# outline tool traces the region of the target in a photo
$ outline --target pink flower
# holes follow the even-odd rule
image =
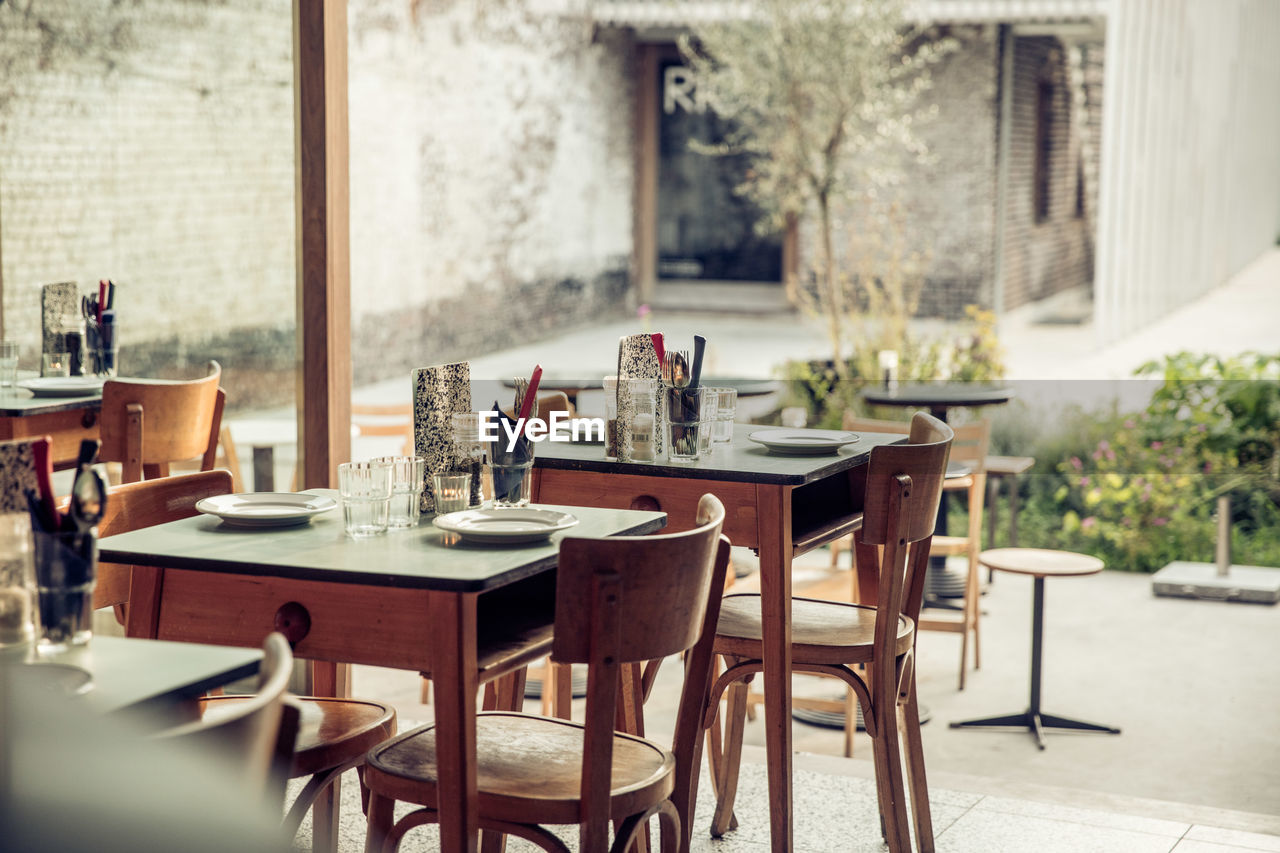
[[[1209,462],[1205,462],[1203,468],[1204,473],[1210,473],[1212,470],[1212,464]]]
[[[1106,454],[1108,461],[1114,462],[1116,459],[1116,455],[1114,451],[1108,447]]]
[[[1081,525],[1082,529],[1088,529],[1092,528],[1096,525],[1097,521],[1096,517],[1091,516],[1085,518],[1081,521]]]
[[[1136,427],[1136,422],[1132,418],[1125,420],[1123,426],[1127,429],[1132,429]]]
[[[1080,484],[1081,488],[1089,488],[1091,484],[1091,477],[1085,476],[1080,479]]]
[[[1165,517],[1157,517],[1152,520],[1152,524],[1159,527],[1166,526],[1168,523],[1169,519]]]
[[[1153,450],[1160,450],[1163,446],[1163,441],[1152,441],[1149,447]]]
[[[1202,423],[1195,426],[1195,430],[1200,433],[1203,433],[1207,431],[1207,425]]]
[[[1070,461],[1070,463],[1074,469],[1078,471],[1082,470],[1083,464],[1078,456],[1073,456]]]

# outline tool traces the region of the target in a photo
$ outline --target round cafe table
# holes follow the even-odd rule
[[[862,392],[863,401],[873,405],[915,408],[927,408],[931,415],[946,423],[951,408],[966,408],[1005,404],[1014,397],[1014,389],[1004,386],[995,386],[974,382],[933,382],[869,388]],[[939,598],[963,598],[965,581],[963,575],[947,572],[945,556],[931,556],[926,582],[926,606],[945,607],[949,609],[960,609],[940,602]],[[947,511],[949,496],[944,492],[935,526],[935,535],[942,536],[947,535]]]
[[[1096,574],[1104,568],[1102,561],[1090,556],[1066,551],[1026,548],[1003,548],[984,551],[979,556],[979,563],[994,570],[1033,576],[1033,614],[1029,704],[1026,711],[951,723],[950,728],[1006,727],[1025,728],[1035,737],[1039,749],[1045,750],[1044,729],[1056,729],[1119,734],[1121,729],[1041,712],[1041,690],[1043,637],[1044,583],[1046,577],[1070,577]]]

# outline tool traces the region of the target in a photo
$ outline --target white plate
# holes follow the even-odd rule
[[[226,524],[247,527],[282,527],[307,523],[313,516],[336,508],[338,503],[329,497],[294,493],[264,493],[253,493],[220,495],[202,499],[195,506],[198,511],[218,517]]]
[[[764,446],[771,452],[786,455],[810,455],[835,454],[841,447],[859,441],[859,436],[853,433],[844,431],[805,429],[774,429],[754,432],[747,437],[752,441]]]
[[[35,397],[76,397],[102,394],[103,379],[95,377],[78,377],[45,377],[22,380],[16,385],[31,391]]]
[[[566,513],[534,508],[464,510],[436,517],[433,522],[436,527],[458,534],[466,541],[489,544],[518,544],[536,542],[546,539],[554,533],[578,525],[578,518]]]

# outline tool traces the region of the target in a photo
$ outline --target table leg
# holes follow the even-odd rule
[[[255,492],[271,492],[275,491],[274,482],[274,447],[269,446],[256,446],[252,447],[253,467],[253,483]]]
[[[761,581],[763,676],[765,691],[765,721],[772,850],[778,853],[793,850],[792,805],[791,656],[791,516],[790,489],[780,486],[758,485],[756,502]]]
[[[440,834],[442,853],[474,853],[477,849],[478,812],[476,770],[476,696],[478,685],[476,654],[476,603],[473,595],[432,592],[428,615],[432,622],[432,677],[434,685]]]
[[[951,728],[1026,728],[1034,737],[1039,749],[1044,750],[1046,746],[1044,735],[1045,729],[1077,730],[1119,734],[1120,729],[1109,726],[1072,719],[1041,712],[1041,701],[1043,638],[1044,577],[1036,576],[1033,582],[1033,609],[1032,642],[1029,704],[1027,710],[1023,712],[949,723]]]

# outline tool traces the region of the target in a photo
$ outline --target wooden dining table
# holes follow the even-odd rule
[[[811,456],[775,455],[748,437],[766,427],[735,423],[732,440],[695,462],[622,462],[606,459],[601,445],[542,442],[536,449],[532,494],[535,502],[666,511],[672,532],[693,526],[698,498],[708,491],[720,498],[727,510],[723,531],[734,545],[750,547],[759,555],[763,627],[766,738],[772,850],[793,851],[791,696],[791,566],[793,557],[856,530],[860,526],[867,465],[873,447],[905,441],[902,435],[866,433],[834,454]],[[874,601],[873,578],[859,577],[859,598]]]
[[[594,537],[650,533],[665,526],[664,513],[575,506],[557,508],[577,516],[578,525],[541,543],[501,547],[466,544],[423,519],[417,527],[364,539],[346,537],[340,509],[328,512],[301,526],[255,529],[233,527],[204,515],[104,538],[100,543],[100,559],[134,566],[127,629],[129,636],[240,646],[258,646],[272,629],[285,633],[298,657],[315,662],[367,664],[422,672],[434,680],[441,844],[443,851],[474,851],[477,844],[476,734],[477,688],[549,653],[554,616],[555,572],[560,541],[566,535]],[[349,692],[341,679],[317,680],[314,693],[339,697]],[[330,489],[311,492],[337,497]]]
[[[17,388],[13,389],[0,389],[0,441],[29,438],[48,435],[52,438],[51,453],[55,469],[73,468],[77,460],[81,439],[97,439],[99,435],[98,421],[102,399],[101,391],[84,395],[64,397],[36,397],[28,390]]]

